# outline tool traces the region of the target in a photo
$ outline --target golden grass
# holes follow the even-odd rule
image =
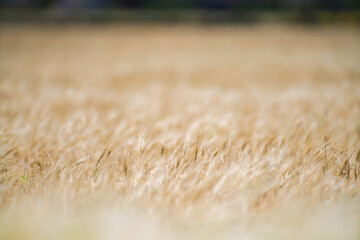
[[[246,26],[199,27],[191,26],[82,26],[59,27],[2,25],[0,35],[0,239],[304,239],[359,239],[360,232],[360,30],[348,27]]]

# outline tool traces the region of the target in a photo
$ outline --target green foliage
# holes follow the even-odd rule
[[[28,176],[24,175],[22,177],[23,182],[26,183],[27,183],[27,177]]]

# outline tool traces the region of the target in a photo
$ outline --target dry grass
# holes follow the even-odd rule
[[[359,239],[360,233],[360,34],[359,29],[335,27],[308,28],[295,26],[217,27],[166,26],[76,26],[55,28],[34,26],[1,26],[0,53],[0,239],[286,239]]]

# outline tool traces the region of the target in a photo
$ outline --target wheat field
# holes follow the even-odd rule
[[[71,25],[67,26],[3,25],[0,33],[0,239],[317,239],[360,239],[360,30],[350,26],[318,26],[314,27],[283,25],[224,26],[158,25]]]

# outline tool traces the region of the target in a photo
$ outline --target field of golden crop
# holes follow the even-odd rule
[[[315,27],[266,25],[242,26],[128,26],[122,25],[68,26],[0,25],[0,239],[313,239],[360,239],[360,32],[358,28],[346,26],[319,26]]]

